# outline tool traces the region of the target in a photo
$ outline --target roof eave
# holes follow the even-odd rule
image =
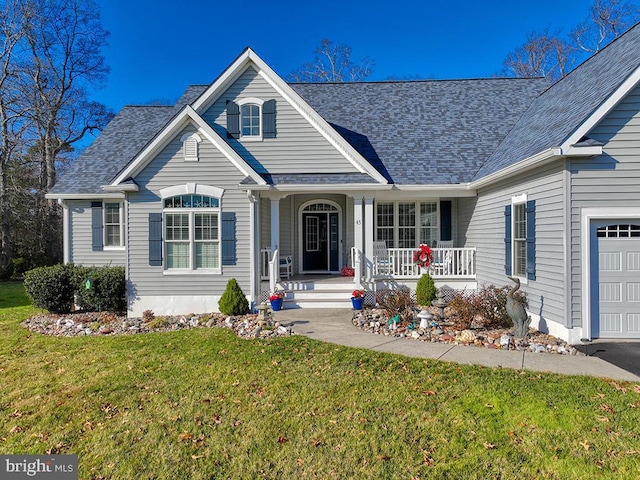
[[[476,190],[517,174],[520,174],[524,172],[564,157],[561,147],[552,147],[511,165],[479,179],[471,182],[469,188]]]

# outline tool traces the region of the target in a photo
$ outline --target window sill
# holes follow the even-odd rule
[[[259,142],[263,141],[263,137],[261,136],[241,136],[239,140],[242,142]]]
[[[104,246],[103,249],[103,251],[124,251],[126,250],[125,246]]]
[[[195,270],[185,269],[163,269],[163,275],[171,276],[180,275],[221,275],[221,269],[199,269]]]

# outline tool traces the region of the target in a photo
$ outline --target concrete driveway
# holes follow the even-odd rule
[[[640,340],[634,341],[603,341],[599,340],[587,345],[575,345],[579,350],[589,356],[596,357],[621,368],[640,377]]]

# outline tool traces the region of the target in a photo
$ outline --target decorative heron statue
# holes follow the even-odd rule
[[[519,278],[507,277],[515,283],[515,286],[511,288],[507,294],[506,306],[506,310],[514,325],[513,333],[516,338],[526,338],[529,333],[529,327],[531,320],[525,309],[525,302],[514,296],[516,292],[520,287],[520,283]]]

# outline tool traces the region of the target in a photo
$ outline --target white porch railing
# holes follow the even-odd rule
[[[433,248],[433,261],[427,271],[434,278],[475,278],[476,274],[475,263],[476,248]],[[420,269],[413,261],[414,248],[389,248],[386,260],[374,258],[374,276],[387,276],[395,278],[413,278],[420,277],[422,273]]]

